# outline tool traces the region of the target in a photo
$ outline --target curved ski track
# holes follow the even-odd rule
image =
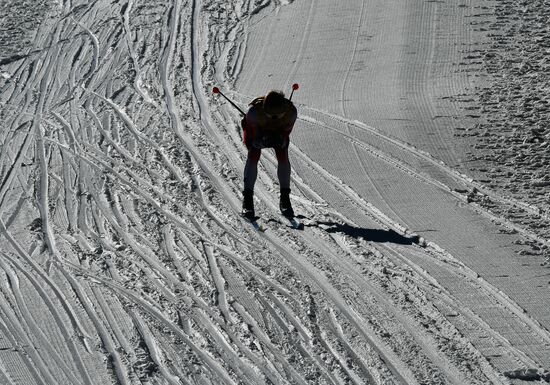
[[[310,218],[303,232],[291,231],[278,220],[274,155],[265,153],[257,188],[257,210],[270,220],[266,234],[258,234],[239,218],[240,173],[245,156],[236,127],[237,115],[207,95],[214,78],[228,84],[226,68],[245,60],[247,39],[242,36],[252,15],[277,10],[285,4],[247,0],[226,3],[209,0],[176,0],[167,4],[137,0],[96,2],[62,2],[41,25],[31,54],[1,68],[11,76],[0,83],[0,109],[5,125],[0,134],[0,382],[8,384],[290,384],[506,384],[500,369],[512,366],[535,367],[546,356],[527,354],[481,316],[472,299],[462,298],[440,285],[439,279],[461,279],[478,301],[489,304],[526,338],[550,343],[549,333],[525,313],[513,301],[429,240],[420,239],[373,206],[295,146],[291,149],[297,163],[294,200],[297,211]],[[346,137],[361,151],[368,151],[422,181],[445,189],[444,184],[418,172],[394,152],[404,152],[449,174],[449,178],[474,185],[425,154],[380,134],[366,125],[302,106],[302,123],[317,124]],[[373,230],[400,235],[406,244],[378,243],[333,228],[360,228],[367,224]],[[335,121],[360,129],[387,142],[389,147],[376,148],[331,124]],[[348,209],[329,208],[320,191],[347,203]],[[435,265],[448,275],[433,277],[424,265]],[[311,2],[307,25],[313,23],[316,8]],[[313,174],[321,187],[305,183]],[[301,42],[305,48],[310,29]]]

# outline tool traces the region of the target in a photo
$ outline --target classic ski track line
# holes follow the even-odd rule
[[[31,342],[25,339],[25,333],[19,337],[13,329],[13,325],[10,329],[10,321],[6,322],[0,322],[0,331],[8,340],[14,351],[23,353],[21,355],[30,373],[39,384],[47,385],[42,376],[42,372],[46,369],[46,376],[50,378],[52,376],[47,374],[47,370],[41,362]],[[19,344],[22,340],[27,342],[24,346]]]
[[[30,312],[21,292],[19,282],[19,278],[0,258],[0,266],[9,278],[9,290],[13,293],[17,306],[21,313],[23,319],[35,336],[37,336],[40,343],[40,350],[44,350],[52,358],[62,371],[65,376],[75,385],[82,384],[80,380],[75,377],[72,371],[65,363],[65,362],[57,352],[56,349],[51,348],[51,343],[42,329],[38,326]]]
[[[321,372],[323,377],[331,383],[336,383],[338,382],[331,373],[319,356],[313,352],[311,352],[298,340],[292,340],[291,342],[294,347],[305,357],[310,359],[318,368]],[[287,324],[274,310],[265,300],[261,299],[262,303],[269,313],[285,334],[291,334],[291,330],[288,328]],[[311,340],[304,340],[308,343],[311,344]]]
[[[270,23],[269,26],[269,30],[265,32],[267,36],[272,36],[273,26],[274,28],[274,23]],[[260,53],[260,57],[262,57],[265,55],[265,51],[268,49],[268,45],[266,44],[261,47]],[[252,77],[251,75],[250,79],[257,77],[255,76],[258,70],[258,66],[257,65],[253,67],[252,72]],[[246,84],[247,88],[248,88],[249,84]],[[233,80],[236,81],[237,77]],[[247,46],[245,46],[245,49],[247,49]],[[250,28],[250,26],[247,27]],[[243,59],[244,61],[244,56]]]
[[[398,169],[411,176],[437,188],[453,196],[463,202],[467,202],[464,195],[452,189],[446,185],[431,177],[425,175],[390,155],[385,154],[384,152],[369,144],[348,134],[342,132],[323,123],[311,118],[302,116],[300,119],[307,121],[313,124],[321,126],[331,131],[343,136],[354,145],[354,150],[358,146],[386,162],[393,167]],[[469,206],[477,212],[494,222],[500,223],[510,229],[517,232],[530,239],[542,244],[550,245],[550,240],[545,239],[526,228],[518,225],[512,221],[502,216],[493,214],[491,211],[478,204],[470,202]],[[374,183],[373,185],[380,196],[382,196]],[[358,158],[360,163],[363,164],[359,156]],[[366,170],[365,175],[370,178]],[[394,214],[398,219],[399,217],[394,211]],[[506,204],[506,202],[500,202]]]
[[[118,342],[122,351],[128,355],[130,359],[129,366],[132,366],[135,362],[136,358],[130,342],[121,329],[119,320],[117,320],[116,316],[113,312],[113,310],[107,301],[104,293],[96,286],[89,286],[81,285],[91,292],[96,299],[99,306],[98,315],[102,313],[106,321],[106,324],[112,332],[113,338],[112,337],[113,342]],[[115,358],[120,359],[120,356]],[[119,355],[115,352],[117,357]]]
[[[63,150],[61,150],[62,165],[63,169],[62,176],[64,183],[63,182],[64,192],[64,208],[67,218],[68,223],[67,228],[72,231],[76,231],[74,230],[77,229],[77,210],[75,207],[76,203],[73,198],[75,191],[72,187],[70,181],[73,179],[72,174],[75,168],[70,158],[70,154]],[[63,136],[60,136],[60,140],[63,145],[65,141]]]
[[[294,369],[289,365],[286,362],[283,355],[280,353],[278,348],[273,345],[260,327],[258,326],[257,321],[252,318],[246,308],[239,303],[235,302],[232,305],[233,309],[237,311],[237,313],[246,319],[248,324],[253,326],[252,333],[258,338],[260,342],[268,348],[273,354],[277,361],[285,367],[285,371],[291,376],[289,377],[296,379],[300,377]],[[254,363],[258,360],[248,354],[248,356]],[[269,378],[273,377],[273,374],[269,375],[269,372],[266,372],[266,376]],[[241,351],[244,351],[246,355],[246,350],[241,347]],[[304,383],[303,380],[299,380],[300,383]],[[265,365],[260,365],[259,368],[261,368]],[[261,297],[258,298],[261,300]],[[264,372],[267,370],[266,368]]]
[[[550,220],[550,216],[543,212],[538,208],[516,199],[512,197],[503,196],[485,187],[483,184],[476,182],[469,177],[457,171],[443,162],[436,159],[430,154],[411,145],[389,136],[359,121],[347,118],[311,107],[300,105],[300,110],[309,110],[345,124],[354,126],[360,129],[417,157],[426,161],[444,172],[455,180],[464,184],[472,188],[476,188],[478,191],[496,201],[516,207],[521,208],[533,215],[538,215]]]
[[[290,332],[287,327],[287,326],[284,322],[269,303],[263,298],[259,296],[258,300],[271,316],[275,322],[282,330],[288,334]],[[293,373],[289,372],[288,365],[285,365],[284,369],[289,377],[293,377]],[[300,383],[305,383],[305,379],[299,378],[294,380]],[[299,350],[303,354],[304,350],[302,346]],[[297,344],[294,341],[291,342],[295,345]]]
[[[158,211],[180,227],[191,232],[207,242],[219,248],[223,248],[223,246],[209,239],[208,235],[198,230],[193,229],[178,217],[170,211],[162,207],[163,205],[155,200],[155,199],[147,195],[143,190],[138,188],[131,182],[121,175],[110,166],[106,164],[100,158],[94,158],[95,161],[103,165],[104,168],[110,171],[112,175],[116,176],[117,179],[130,188],[135,195],[142,198],[157,208]],[[97,168],[100,172],[101,170],[94,162],[82,155],[72,152],[72,150],[62,145],[58,142],[47,140],[60,146],[71,152],[80,159],[82,160],[93,168]],[[241,241],[241,243],[250,244],[245,241]]]
[[[348,66],[345,73],[344,78],[341,84],[340,93],[340,109],[342,116],[346,117],[345,100],[345,93],[349,77],[355,60],[360,34],[364,12],[365,4],[365,0],[361,0],[361,6],[358,17],[358,22],[357,24],[355,37],[353,43],[351,58]]]
[[[134,311],[132,309],[128,309],[128,312],[132,319],[137,329],[139,334],[142,338],[151,354],[151,358],[158,367],[161,373],[170,385],[180,385],[180,380],[177,376],[172,375],[166,367],[161,356],[161,353],[154,338],[154,336],[150,329],[147,325],[145,321]]]
[[[334,383],[338,382],[321,358],[315,351],[309,351],[307,347],[312,347],[315,343],[320,342],[328,353],[333,355],[335,359],[341,363],[339,356],[334,354],[330,349],[327,349],[323,336],[318,333],[315,334],[316,341],[314,342],[312,334],[307,332],[299,320],[286,305],[274,296],[270,295],[269,297],[280,310],[282,310],[287,319],[296,329],[301,337],[302,337],[303,343],[298,340],[292,340],[292,343],[301,351],[303,355],[309,357],[319,368],[323,374],[323,376]],[[264,305],[286,334],[293,333],[289,328],[288,323],[283,320],[265,300],[262,300]],[[345,372],[346,368],[344,364],[341,369]]]
[[[258,369],[262,371],[266,378],[274,379],[277,378],[277,371],[268,357],[263,357],[267,362],[263,363],[260,358],[249,349],[244,346],[242,342],[237,339],[232,333],[228,333],[232,342],[239,348],[240,354],[244,354]],[[199,326],[204,324],[206,329],[209,333],[217,338],[222,345],[227,345],[227,342],[223,341],[223,337],[218,329],[216,329],[215,325],[211,325],[207,318],[199,318],[193,317]],[[252,377],[257,377],[252,374],[253,370],[248,364],[236,356],[233,356],[233,363],[243,367],[244,372],[248,373]],[[252,333],[260,342],[271,350],[273,348],[265,337],[264,334],[253,328]],[[232,304],[233,309],[241,316],[245,318],[249,314],[244,307],[238,307],[237,304]],[[279,358],[280,354],[274,354],[275,360],[279,361],[284,365],[284,361]],[[227,333],[229,329],[222,327],[222,329]],[[233,351],[232,347],[227,349]],[[267,367],[271,364],[271,368]]]
[[[321,340],[323,347],[333,355],[338,362],[343,371],[345,372],[349,380],[350,380],[356,385],[363,385],[364,383],[358,376],[349,369],[343,359],[336,350],[331,344],[323,338]],[[324,337],[324,331],[321,336]]]
[[[133,63],[134,69],[136,73],[133,80],[133,85],[135,89],[140,95],[144,101],[155,106],[157,106],[151,97],[142,89],[141,85],[142,79],[142,75],[140,69],[139,63],[135,49],[130,39],[131,32],[130,27],[130,12],[133,6],[133,0],[128,0],[125,11],[123,15],[123,23],[125,31],[125,38],[128,49],[128,51]]]
[[[153,305],[141,297],[121,286],[104,278],[96,276],[87,271],[82,269],[78,266],[66,261],[65,263],[71,264],[72,268],[80,271],[83,275],[103,284],[117,294],[121,294],[133,302],[140,305],[140,307],[150,315],[162,323],[173,333],[185,342],[194,352],[199,357],[214,371],[216,372],[220,379],[224,381],[225,384],[237,385],[231,379],[227,371],[216,362],[214,361],[212,357],[194,344],[190,338],[177,327]]]
[[[289,72],[287,76],[285,84],[290,84],[292,79],[295,77],[298,66],[300,65],[303,57],[304,51],[310,36],[311,32],[311,20],[315,12],[316,0],[310,0],[310,6],[309,6],[306,20],[303,34],[300,42],[300,46],[297,52],[297,56],[293,64],[292,68]]]
[[[437,288],[437,291],[430,290],[429,295],[436,297],[444,302],[450,307],[460,312],[464,316],[469,319],[471,323],[475,324],[494,338],[500,344],[506,347],[507,351],[513,353],[518,361],[524,364],[525,367],[532,367],[537,366],[535,362],[524,353],[511,345],[509,341],[496,331],[482,319],[473,311],[467,307],[461,306],[460,301],[455,299],[439,282],[432,277],[422,268],[389,246],[385,245],[377,246],[386,252],[385,256],[398,263],[402,263],[411,268],[417,274],[425,279],[432,288]],[[438,265],[458,276],[471,280],[472,278],[462,273],[460,268],[455,268],[454,266],[441,261]],[[471,281],[472,286],[477,283],[477,279]],[[416,283],[422,284],[420,281]],[[492,295],[488,291],[487,294]]]
[[[512,300],[498,289],[491,285],[453,257],[435,244],[429,242],[428,245],[430,252],[436,255],[444,255],[444,260],[453,260],[456,266],[460,266],[461,271],[469,271],[469,275],[479,281],[488,293],[500,303],[504,307],[508,309],[524,322],[529,325],[536,334],[546,342],[550,335],[546,329],[541,326],[539,322],[533,319],[528,315]],[[342,190],[343,183],[334,181],[332,177],[328,178],[326,174],[327,181],[332,183],[339,190],[343,192],[346,191],[346,195],[364,209],[366,203],[358,197],[353,193],[350,197],[351,189],[346,189]],[[382,223],[389,226],[391,228],[395,226],[399,229],[399,225],[395,225],[388,224],[389,219],[382,215],[379,219],[383,219]],[[374,215],[372,219],[377,219],[378,215],[376,211],[372,212],[368,204],[366,212],[369,216]],[[317,171],[322,175],[327,172],[320,167]],[[307,162],[315,163],[306,157]],[[298,151],[299,155],[306,156]]]
[[[460,266],[461,271],[478,280],[488,292],[504,306],[513,312],[517,316],[532,327],[533,330],[545,341],[550,342],[550,332],[541,326],[539,322],[533,319],[525,313],[523,309],[510,298],[500,290],[489,283],[472,270],[436,244],[428,241],[426,251],[441,259],[452,261],[456,266]],[[304,160],[314,167],[317,171],[322,176],[336,188],[353,201],[360,207],[370,216],[391,228],[395,228],[399,229],[399,225],[394,223],[382,214],[372,210],[371,206],[361,198],[354,193],[350,188],[341,182],[336,180],[333,176],[304,154],[297,150],[296,154],[300,155]]]
[[[203,311],[215,320],[229,336],[233,342],[237,344],[242,352],[250,357],[251,353],[246,349],[230,331],[227,327],[227,324],[222,320],[217,318],[213,313],[210,308],[195,296],[193,292],[179,281],[172,278],[170,280],[176,285],[185,289],[193,300],[199,307]],[[84,275],[101,282],[112,290],[124,294],[134,300],[139,297],[114,283],[104,278],[99,277],[80,267],[72,262],[66,261],[65,263],[69,265],[74,269],[78,270]],[[274,349],[277,350],[269,341],[267,338],[260,335],[260,340],[262,340]],[[149,305],[144,305],[144,301],[133,302],[138,303],[149,312],[150,308]],[[208,330],[213,333],[217,333],[216,329],[209,327]],[[244,307],[240,310],[237,309],[239,314],[243,315]],[[205,317],[200,319],[204,322],[206,321]],[[174,330],[173,326],[169,329]],[[256,330],[257,333],[260,330]]]
[[[227,283],[227,292],[232,297],[232,301],[237,301],[243,304],[243,305],[251,316],[256,319],[261,328],[265,329],[266,325],[263,319],[262,311],[257,303],[254,295],[247,290],[244,280],[235,271],[238,266],[232,267],[230,261],[220,258],[218,262],[221,270]],[[257,296],[261,296],[259,293]]]
[[[207,329],[209,333],[213,338],[217,344],[216,348],[220,353],[224,353],[228,356],[224,360],[228,362],[233,370],[238,371],[237,373],[239,380],[252,385],[259,383],[260,379],[251,366],[239,357],[238,353],[230,346],[218,329],[211,326],[203,313],[198,310],[194,310],[193,318],[200,327]]]
[[[387,300],[387,295],[356,272],[356,270],[342,259],[337,256],[330,250],[330,246],[324,244],[325,252],[321,254],[330,256],[333,261],[334,265],[339,266],[357,285],[362,286],[363,290],[371,295],[380,303],[388,305],[384,309],[393,314],[394,318],[400,321],[399,323],[420,347],[433,364],[434,362],[446,375],[447,379],[456,384],[461,384],[464,380],[463,376],[454,369],[452,364],[443,357],[437,356],[437,348],[433,340],[429,334],[422,331],[422,328],[411,317],[395,307],[395,304]],[[303,237],[309,240],[309,244],[318,244],[321,248],[321,244],[318,239],[308,234],[304,234]],[[411,322],[416,323],[411,326]],[[340,243],[337,244],[341,247]],[[344,249],[345,251],[352,252]]]
[[[216,258],[213,254],[212,246],[203,243],[203,249],[204,253],[207,257],[209,267],[216,289],[217,302],[221,312],[228,323],[233,323],[232,319],[229,313],[227,300],[225,290],[224,288],[225,284],[225,280],[221,273],[217,263]]]
[[[93,384],[87,376],[86,372],[81,372],[82,368],[78,361],[80,358],[73,340],[73,337],[69,335],[66,326],[57,310],[57,308],[35,277],[34,277],[15,259],[4,253],[2,253],[3,257],[5,258],[26,277],[33,286],[50,312],[56,323],[58,329],[66,342],[71,353],[77,362],[75,364],[79,370],[86,384]],[[79,337],[87,348],[89,350],[88,344],[86,340],[87,336],[82,334],[77,337]]]
[[[252,329],[261,343],[269,350],[274,357],[283,367],[288,376],[298,383],[302,384],[306,384],[305,380],[287,361],[285,357],[275,345],[271,341],[268,335],[261,329],[259,327],[257,323],[246,311],[239,303],[235,303],[234,306],[235,311],[239,314]]]
[[[259,308],[251,294],[246,291],[247,290],[241,287],[242,295],[238,295],[241,293],[234,293],[232,288],[234,284],[228,278],[229,284],[228,292],[232,294],[238,302],[243,304],[243,308],[255,319],[261,321],[262,319]],[[247,356],[264,374],[268,378],[275,384],[283,383],[284,381],[268,358],[266,363],[262,362],[259,356],[249,354]],[[222,269],[227,276],[229,269],[220,259],[220,263],[223,267]],[[265,329],[265,325],[263,324],[259,326],[263,330]],[[248,296],[247,298],[243,298],[243,296]]]
[[[384,342],[379,339],[371,330],[368,330],[362,317],[354,311],[346,306],[345,302],[338,293],[326,279],[313,272],[317,272],[315,268],[294,252],[287,248],[287,246],[279,243],[271,235],[267,234],[265,238],[275,247],[288,262],[299,268],[303,274],[311,278],[317,285],[322,290],[338,309],[348,320],[361,333],[363,337],[378,353],[382,357],[394,376],[403,384],[417,384],[414,375],[410,370],[392,350],[387,348]]]
[[[8,301],[3,294],[0,297],[0,309],[4,316],[2,318],[4,324],[11,334],[21,342],[23,342],[23,346],[24,352],[29,355],[46,382],[53,383],[55,382],[54,375],[50,370],[48,363],[46,361],[46,357],[43,357],[38,345],[33,341],[30,338],[18,316],[13,309],[10,309],[8,305]]]
[[[330,326],[335,334],[339,339],[340,343],[342,343],[348,353],[353,357],[355,362],[359,365],[363,376],[367,379],[367,384],[375,384],[379,382],[376,382],[371,374],[369,369],[365,362],[358,356],[354,349],[350,346],[344,333],[336,318],[332,309],[330,309],[328,313],[329,313]]]
[[[24,141],[22,145],[19,149],[17,153],[16,157],[11,166],[7,172],[0,188],[0,208],[1,210],[5,198],[7,193],[11,187],[13,180],[20,172],[22,163],[31,144],[31,139],[33,139],[31,132],[33,126],[29,125]],[[7,154],[8,150],[2,149],[2,152]]]
[[[122,384],[130,384],[127,374],[128,370],[122,360],[118,349],[114,343],[115,341],[107,329],[99,319],[99,310],[93,311],[89,303],[84,307],[86,307],[90,317],[91,317],[101,338],[104,347],[109,353],[112,359],[117,379]],[[112,315],[108,309],[103,298],[102,299],[103,294],[99,292],[96,288],[91,287],[91,291],[98,302],[99,306],[107,320],[106,324],[112,328],[115,322],[112,318]],[[115,329],[111,329],[119,342],[121,342],[120,335],[120,331]],[[124,348],[126,344],[122,342],[121,347]],[[134,350],[130,349],[125,351],[130,353]]]
[[[49,278],[43,270],[22,248],[6,229],[2,220],[0,218],[0,229],[8,240],[23,260],[27,262],[38,274],[42,279],[53,291],[59,300],[79,338],[82,338],[85,345],[88,336],[74,312],[69,302],[63,294],[59,287]],[[59,329],[64,333],[66,329],[65,325],[57,314],[56,308],[51,301],[46,293],[40,289],[40,284],[31,275],[25,274],[28,279],[33,283],[39,293],[50,309],[58,324]],[[65,335],[66,340],[70,341],[68,345],[73,351],[74,356],[78,361],[80,357],[74,344],[69,336]],[[7,254],[3,254],[5,258],[9,258],[9,260],[23,272],[26,271],[14,260],[8,257]],[[86,382],[91,384],[91,381]]]

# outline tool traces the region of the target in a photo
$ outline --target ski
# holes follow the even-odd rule
[[[258,222],[257,220],[249,221],[249,223],[251,223],[253,227],[257,232],[261,232],[262,233],[266,231],[267,229],[263,224]]]
[[[286,224],[287,227],[297,230],[303,230],[305,226],[304,223],[295,217],[288,217],[281,215],[281,217],[283,220],[282,224]],[[261,233],[265,232],[267,229],[260,217],[255,217],[254,219],[250,219],[241,214],[244,221],[248,222],[252,226],[254,230]],[[273,221],[277,223],[281,223],[281,221],[275,221]]]
[[[255,217],[254,219],[250,219],[242,215],[243,220],[252,225],[253,229],[261,233],[265,232],[267,229],[259,220],[258,222],[259,217]]]
[[[304,229],[304,225],[300,220],[295,217],[292,217],[282,216],[286,221],[288,226],[296,230],[302,230]]]

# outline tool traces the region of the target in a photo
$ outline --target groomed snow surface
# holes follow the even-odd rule
[[[484,152],[498,147],[498,133],[484,134],[474,130],[491,130],[491,121],[506,134],[506,122],[498,119],[498,107],[506,109],[507,77],[498,78],[496,57],[507,49],[505,28],[516,22],[514,1],[269,0],[65,1],[0,3],[0,117],[0,385],[63,384],[73,385],[124,384],[521,384],[550,382],[550,294],[547,262],[549,205],[543,130],[538,141],[529,142],[540,158],[539,168],[533,161],[521,175],[538,183],[525,183],[530,193],[524,197],[511,169],[523,166],[524,156],[501,171],[483,169],[483,161],[497,162],[490,152],[476,153],[477,137],[484,138]],[[251,99],[273,88],[289,92],[293,81],[302,85],[293,97],[299,112],[290,151],[293,169],[292,202],[306,226],[303,231],[290,229],[278,214],[276,158],[264,150],[256,190],[256,209],[268,231],[260,233],[239,217],[245,153],[240,137],[238,112],[210,91],[214,84],[244,108]],[[514,112],[514,130],[530,127],[547,104],[540,102],[527,121]],[[500,141],[510,147],[519,142],[512,137]],[[531,45],[529,57],[540,59]]]

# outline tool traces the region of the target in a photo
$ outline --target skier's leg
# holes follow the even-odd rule
[[[294,217],[294,212],[290,200],[290,184],[291,168],[288,156],[288,146],[280,149],[276,149],[276,155],[278,162],[278,167],[277,171],[280,187],[280,207],[281,213],[285,216],[290,217]]]
[[[257,177],[257,165],[261,155],[261,149],[249,148],[248,155],[244,171],[244,185],[242,211],[243,215],[251,220],[255,218],[254,204],[253,199],[253,193],[254,187]]]
[[[249,148],[246,162],[244,170],[244,190],[253,190],[257,177],[257,167],[261,154],[261,150],[254,148]]]
[[[277,174],[278,176],[280,187],[282,189],[289,189],[290,187],[291,167],[288,156],[288,146],[283,148],[276,148],[275,151],[278,162]]]

